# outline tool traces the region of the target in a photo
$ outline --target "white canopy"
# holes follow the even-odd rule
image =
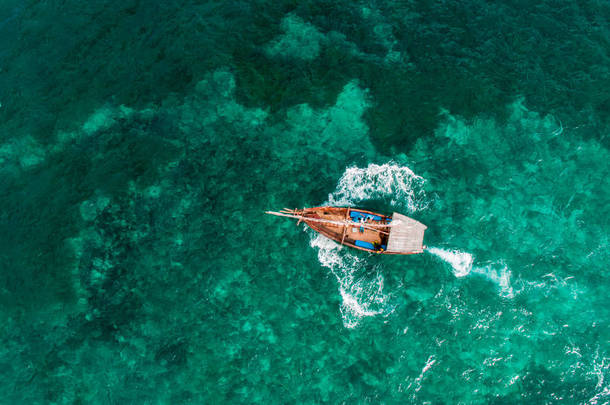
[[[419,253],[423,252],[423,241],[424,233],[427,228],[425,225],[413,219],[398,213],[394,212],[392,218],[392,226],[389,236],[387,250],[388,252],[411,253]]]

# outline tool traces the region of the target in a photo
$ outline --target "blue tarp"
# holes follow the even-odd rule
[[[372,243],[358,240],[356,240],[355,243],[355,245],[366,249],[373,250],[374,250],[374,247]]]
[[[355,243],[356,246],[371,250],[375,250],[374,246],[372,243],[358,240],[356,240]],[[386,245],[381,245],[382,250],[386,250]]]
[[[357,211],[352,211],[350,212],[350,216],[356,223],[361,218],[365,219],[365,220],[370,218],[371,219],[379,221],[382,220],[382,217],[375,215],[370,214]]]

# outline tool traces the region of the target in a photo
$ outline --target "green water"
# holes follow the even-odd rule
[[[608,294],[610,208],[610,5],[598,1],[488,4],[483,2],[204,2],[144,3],[136,1],[6,2],[0,5],[0,310],[0,402],[73,404],[366,403],[569,403],[604,404],[610,401],[610,301]],[[427,224],[424,254],[411,256],[380,256],[344,248],[287,219],[264,215],[263,211],[323,205],[359,206],[383,213],[400,212]]]

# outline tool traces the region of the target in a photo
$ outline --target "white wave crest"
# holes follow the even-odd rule
[[[482,275],[489,280],[496,284],[500,290],[500,295],[505,298],[514,298],[515,292],[511,283],[511,272],[506,264],[503,261],[491,263],[483,267],[475,267],[472,272]]]
[[[391,197],[391,205],[407,208],[411,213],[426,207],[423,185],[425,181],[422,177],[417,175],[410,168],[390,162],[383,165],[369,164],[366,168],[352,167],[347,168],[338,183],[336,190],[329,195],[329,205],[351,205],[357,202],[370,199]]]
[[[453,269],[453,272],[456,277],[463,277],[469,274],[472,268],[473,258],[471,254],[466,252],[462,252],[458,250],[447,250],[439,248],[432,247],[427,249],[428,252],[440,258],[451,265]]]
[[[511,272],[508,267],[503,261],[493,262],[487,264],[483,266],[473,266],[474,258],[470,253],[457,250],[452,250],[430,247],[426,251],[438,257],[452,266],[453,274],[457,277],[464,277],[471,273],[480,275],[497,285],[500,291],[500,296],[507,298],[513,298],[516,294],[511,282]]]
[[[610,358],[604,354],[600,355],[599,351],[599,347],[597,347],[592,363],[593,369],[586,374],[597,378],[597,382],[595,390],[598,391],[594,397],[590,398],[587,402],[588,405],[595,405],[599,404],[601,399],[603,404],[608,404],[607,398],[610,398],[610,384],[607,383],[605,377],[608,376],[610,369]]]
[[[588,400],[586,404],[589,405],[598,405],[600,400],[604,400],[610,397],[610,386],[606,386],[602,391],[598,393],[593,397]],[[603,404],[608,404],[608,402],[603,402]]]
[[[331,271],[338,281],[338,288],[342,298],[341,311],[344,327],[355,328],[363,317],[379,315],[385,312],[389,297],[383,293],[384,281],[381,273],[377,270],[373,276],[366,274],[364,260],[349,252],[333,241],[319,234],[315,234],[309,245],[318,249],[318,258],[320,263]]]
[[[413,380],[413,382],[409,383],[405,390],[413,389],[413,394],[411,398],[412,401],[416,401],[416,394],[422,387],[422,383],[425,377],[425,375],[432,367],[436,362],[436,358],[434,355],[430,355],[427,360],[418,377]],[[405,381],[409,381],[410,377],[406,377]]]

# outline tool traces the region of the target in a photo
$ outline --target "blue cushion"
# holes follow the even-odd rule
[[[386,245],[381,245],[381,248],[384,250],[386,250],[387,245],[386,247]]]
[[[372,243],[358,240],[356,240],[355,243],[355,245],[366,249],[373,250],[374,250],[374,247]]]

